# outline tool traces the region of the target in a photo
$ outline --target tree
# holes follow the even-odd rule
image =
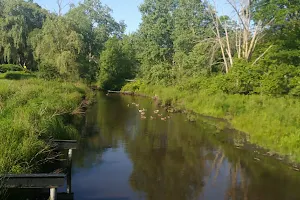
[[[141,57],[143,57],[145,61],[152,64],[161,62],[165,62],[172,63],[174,51],[172,36],[172,34],[174,27],[174,11],[177,6],[177,2],[173,0],[145,0],[143,4],[139,7],[142,14],[142,21],[139,32],[144,47],[141,53]]]
[[[253,12],[252,8],[253,0],[227,0],[235,12],[238,23],[233,27],[232,27],[235,34],[230,34],[229,26],[228,19],[220,18],[213,8],[210,9],[210,13],[213,20],[214,28],[214,33],[218,42],[220,47],[225,68],[225,72],[228,73],[230,69],[234,64],[234,59],[235,55],[238,59],[243,59],[250,63],[253,54],[259,41],[261,41],[264,36],[264,31],[269,25],[272,20],[263,23],[263,21],[259,20],[255,23],[253,23]],[[267,51],[272,47],[270,47],[265,50]],[[265,55],[265,51],[261,55]],[[260,56],[257,58],[259,59],[262,57]],[[256,63],[257,59],[253,62]],[[231,38],[235,38],[232,40]]]
[[[192,51],[193,47],[202,40],[208,37],[212,37],[211,26],[211,21],[212,21],[210,17],[207,13],[208,6],[205,2],[197,0],[179,0],[178,6],[174,12],[174,30],[172,34],[172,37],[174,41],[174,47],[176,52],[180,51],[186,53],[186,54]]]
[[[102,53],[100,59],[100,67],[99,80],[99,84],[102,89],[106,89],[119,90],[125,84],[125,79],[129,79],[133,77],[135,72],[134,68],[135,64],[134,56],[132,55],[133,51],[129,43],[122,44],[120,40],[116,36],[108,40],[105,45],[105,49]]]
[[[0,59],[0,63],[10,63],[22,65],[27,65],[30,69],[34,68],[34,62],[31,48],[28,41],[29,35],[34,29],[38,29],[42,27],[44,21],[48,13],[39,6],[39,5],[32,2],[26,2],[22,0],[2,0],[0,8],[0,55],[3,55]]]
[[[103,6],[99,0],[86,0],[82,3],[79,3],[78,7],[73,7],[66,15],[69,21],[76,27],[76,31],[83,36],[83,47],[80,56],[80,76],[87,79],[91,81],[95,81],[98,69],[99,52],[103,51],[105,42],[112,36],[116,36],[121,38],[125,30],[125,26],[123,22],[116,22],[111,15],[111,9],[106,6]]]
[[[300,59],[300,15],[299,11],[300,9],[300,5],[298,0],[292,0],[288,1],[284,0],[255,0],[253,6],[254,11],[255,9],[254,18],[255,22],[260,21],[264,23],[273,19],[273,21],[265,31],[266,36],[264,40],[264,44],[262,45],[262,49],[266,49],[268,45],[273,45],[273,47],[265,57],[264,61],[266,65],[274,63],[283,64],[291,64],[299,67]]]
[[[40,70],[45,73],[44,75],[49,78],[57,76],[75,79],[78,77],[78,63],[76,62],[79,54],[82,48],[82,35],[78,34],[72,24],[66,18],[62,17],[58,17],[53,19],[49,18],[46,21],[42,29],[41,30],[37,30],[31,34],[31,43],[34,48],[35,57],[39,62],[40,66]]]

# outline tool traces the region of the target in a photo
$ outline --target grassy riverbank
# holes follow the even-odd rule
[[[76,132],[75,128],[66,122],[65,116],[77,110],[84,97],[89,98],[91,94],[90,90],[83,83],[71,83],[59,81],[47,81],[34,78],[26,80],[7,80],[0,77],[0,168],[0,173],[14,173],[29,172],[34,170],[39,167],[38,164],[44,158],[47,151],[47,146],[45,141],[51,138],[71,138]]]
[[[148,85],[142,82],[139,81],[127,84],[123,87],[122,91],[132,91],[153,96],[157,95],[163,104],[175,106],[179,109],[185,109],[193,111],[200,114],[228,119],[236,129],[246,132],[249,136],[251,142],[259,145],[281,155],[285,155],[295,162],[300,162],[300,117],[299,113],[300,107],[300,100],[292,97],[275,97],[264,95],[230,95],[219,92],[210,92],[206,90],[185,90],[176,86],[168,87],[164,87],[157,85]]]

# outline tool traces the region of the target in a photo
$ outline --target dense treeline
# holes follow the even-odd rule
[[[101,4],[100,0],[86,0],[76,5],[69,5],[70,9],[63,15],[59,9],[58,14],[47,11],[32,1],[16,0],[2,0],[0,11],[0,64],[14,64],[27,67],[29,70],[38,71],[40,76],[48,79],[55,78],[61,78],[74,80],[83,79],[89,82],[97,82],[103,89],[120,89],[126,79],[131,79],[136,75],[151,84],[158,84],[167,86],[175,84],[183,88],[194,86],[214,91],[220,91],[230,94],[261,94],[282,95],[289,94],[295,96],[300,96],[299,75],[299,64],[300,60],[299,45],[299,1],[289,1],[277,0],[270,2],[266,0],[244,1],[236,1],[228,0],[237,14],[232,19],[228,16],[220,16],[209,2],[193,0],[171,0],[163,1],[145,0],[140,9],[142,16],[142,23],[136,33],[126,36],[124,33],[126,25],[122,22],[116,22],[110,14],[110,8]]]
[[[32,1],[16,0],[1,0],[0,13],[0,59],[1,69],[10,66],[6,64],[12,64],[24,67],[31,71],[36,71],[39,76],[46,79],[62,78],[68,80],[84,80],[89,83],[97,81],[98,74],[100,74],[100,63],[103,63],[101,74],[105,77],[111,76],[110,71],[104,71],[110,66],[106,66],[104,57],[100,62],[101,53],[106,50],[116,43],[120,43],[122,47],[117,53],[116,57],[122,61],[127,60],[131,62],[130,57],[133,56],[130,41],[123,45],[122,38],[126,41],[124,34],[125,26],[124,22],[116,22],[110,14],[111,10],[106,6],[102,5],[99,0],[86,0],[76,6],[74,5],[63,5],[64,1],[58,1],[58,5],[59,9],[58,13],[53,13],[44,9],[40,6]],[[66,6],[70,6],[68,12],[63,15],[61,9]],[[105,81],[103,77],[100,82]],[[129,74],[129,79],[133,74]],[[129,58],[125,58],[128,54]]]
[[[236,16],[232,20],[227,16],[219,16],[214,7],[205,1],[185,0],[174,0],[162,1],[146,0],[140,7],[143,20],[138,31],[135,36],[139,61],[141,65],[139,73],[140,77],[153,84],[176,85],[182,87],[198,89],[200,88],[216,90],[231,94],[265,94],[280,95],[289,94],[295,96],[300,96],[299,71],[300,47],[299,41],[300,31],[299,1],[290,1],[276,0],[271,2],[266,0],[246,1],[228,1],[236,12]]]

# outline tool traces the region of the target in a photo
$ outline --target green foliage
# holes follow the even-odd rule
[[[174,22],[173,13],[176,6],[176,2],[172,0],[159,1],[153,0],[145,0],[143,4],[139,7],[142,14],[142,18],[143,22],[141,23],[139,32],[143,45],[143,51],[141,52],[141,56],[152,64],[159,62],[172,62],[172,56],[174,52],[173,45],[172,36],[172,32],[174,28]]]
[[[10,64],[4,64],[0,65],[0,73],[4,73],[8,71],[23,71],[23,67],[22,67],[18,65]]]
[[[174,11],[174,29],[172,33],[172,37],[173,39],[175,52],[182,52],[187,53],[191,52],[194,46],[200,41],[207,37],[212,36],[212,31],[207,27],[210,27],[212,21],[210,16],[207,12],[208,6],[206,2],[195,0],[181,0],[176,2],[176,8]]]
[[[51,74],[47,75],[49,77],[53,76],[52,73],[53,72],[55,69],[60,77],[76,80],[78,76],[78,63],[76,62],[79,54],[82,48],[82,36],[78,34],[71,23],[63,17],[52,19],[47,19],[44,24],[43,28],[34,32],[31,36],[31,42],[34,47],[35,51],[35,56],[38,61],[39,59],[40,67],[41,65],[40,71],[44,74],[50,71]],[[50,67],[50,70],[46,69]]]
[[[123,45],[119,39],[114,37],[107,41],[105,45],[105,49],[102,53],[100,59],[100,65],[99,82],[100,88],[107,90],[109,89],[114,90],[119,90],[124,84],[126,79],[130,79],[134,77],[135,69],[135,61],[131,59],[133,58],[132,52],[130,46],[126,45]]]
[[[263,74],[261,82],[261,90],[260,92],[264,94],[281,95],[289,94],[291,90],[298,86],[295,84],[291,83],[292,79],[296,80],[296,78],[300,75],[297,73],[297,69],[296,67],[283,64],[279,65],[272,65],[268,66],[268,70]]]
[[[256,88],[260,86],[261,72],[262,74],[261,69],[255,66],[251,66],[250,64],[245,61],[241,60],[237,60],[229,73],[225,75],[224,79],[223,80],[220,84],[220,86],[224,92],[228,93],[229,94],[252,94],[257,92]]]
[[[38,70],[41,77],[48,79],[60,78],[72,80],[84,79],[88,83],[95,82],[99,71],[98,66],[99,55],[103,51],[105,43],[112,35],[122,39],[125,29],[125,25],[122,21],[117,23],[111,15],[111,9],[103,5],[100,0],[86,0],[73,7],[64,15],[59,16],[43,9],[36,3],[32,1],[18,0],[2,0],[0,8],[0,64],[12,63],[22,66],[27,66],[29,70]]]
[[[21,0],[3,0],[2,3],[3,3],[2,10],[0,13],[0,56],[0,63],[11,63],[23,65],[26,64],[34,69],[35,63],[32,54],[32,50],[28,43],[29,34],[36,28],[41,28],[44,20],[46,18],[47,12],[41,8],[38,4]]]
[[[52,137],[59,138],[74,138],[74,128],[69,125],[65,119],[65,115],[70,113],[75,110],[82,100],[82,97],[90,91],[82,84],[73,84],[64,82],[52,81],[46,81],[39,79],[31,79],[29,80],[0,80],[0,153],[0,173],[20,173],[33,171],[39,168],[38,164],[47,155],[43,153],[37,154],[42,150],[48,150],[47,144],[45,143],[44,139],[48,140]]]
[[[89,82],[96,81],[97,72],[99,71],[98,67],[99,53],[103,51],[105,43],[111,36],[123,37],[122,36],[124,32],[125,26],[123,22],[116,22],[111,15],[111,9],[104,5],[98,0],[85,0],[77,6],[71,9],[66,15],[67,20],[71,22],[75,26],[76,32],[82,35],[82,46],[78,60],[79,64],[79,71],[80,77],[85,79]]]
[[[300,10],[300,5],[298,0],[293,0],[289,1],[283,0],[256,0],[253,5],[255,12],[253,13],[256,21],[262,20],[265,23],[273,20],[266,32],[267,36],[266,35],[264,43],[275,45],[269,52],[266,56],[265,63],[267,66],[271,61],[271,63],[291,65],[299,66],[300,58],[300,19],[299,8]]]

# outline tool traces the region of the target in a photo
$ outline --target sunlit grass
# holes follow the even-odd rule
[[[81,102],[84,95],[86,95],[88,90],[86,86],[80,83],[70,83],[59,81],[47,81],[34,78],[26,80],[10,80],[0,79],[0,168],[0,173],[17,173],[26,172],[34,170],[33,165],[36,160],[31,160],[38,152],[46,146],[44,140],[53,137],[72,137],[75,131],[73,127],[64,123],[64,115],[68,114],[75,110]]]

